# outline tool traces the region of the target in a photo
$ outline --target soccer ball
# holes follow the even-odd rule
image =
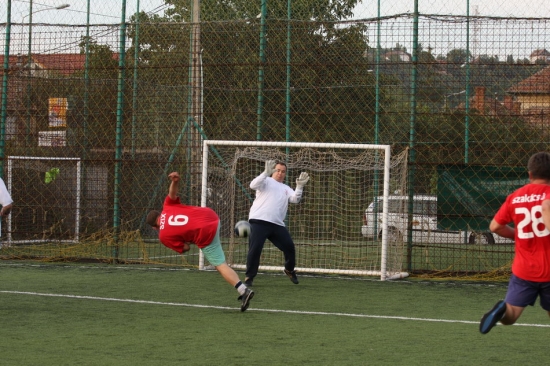
[[[251,227],[248,221],[247,221],[241,220],[243,221],[239,221],[236,223],[234,231],[236,236],[243,238],[245,238],[249,236],[251,231]]]

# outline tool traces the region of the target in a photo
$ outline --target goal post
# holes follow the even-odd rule
[[[296,268],[299,272],[353,275],[379,276],[381,280],[408,277],[402,270],[405,250],[403,240],[391,241],[387,234],[387,200],[391,190],[404,190],[406,182],[406,151],[392,158],[390,145],[288,142],[239,141],[205,140],[203,146],[201,205],[210,207],[218,213],[221,223],[220,235],[228,264],[235,269],[246,269],[247,239],[236,237],[233,229],[236,222],[248,219],[248,215],[255,193],[249,186],[250,182],[263,171],[266,159],[284,161],[288,168],[286,184],[295,189],[296,179],[301,172],[308,172],[310,179],[303,192],[302,201],[298,204],[289,203],[288,211],[285,223],[296,245]],[[379,196],[383,196],[383,208],[380,219],[381,237],[363,237],[361,230],[365,208]],[[260,271],[283,270],[283,253],[267,240],[262,253]],[[204,270],[207,266],[202,256],[198,267]]]
[[[81,201],[81,158],[59,157],[7,156],[6,184],[14,202],[14,207],[6,219],[7,227],[4,234],[6,239],[2,244],[7,247],[16,244],[30,244],[54,242],[65,243],[79,243],[80,229]]]

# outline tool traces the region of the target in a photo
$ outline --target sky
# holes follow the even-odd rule
[[[471,15],[506,17],[550,17],[550,0],[446,0],[418,0],[419,12],[429,14],[439,14],[466,15],[468,6]],[[69,4],[71,7],[61,10],[44,10],[33,15],[33,20],[39,21],[49,21],[69,24],[86,22],[86,13],[88,0],[33,0],[33,12],[42,9],[53,8],[62,4]],[[360,2],[355,11],[355,19],[372,18],[378,16],[378,5],[380,5],[380,15],[384,16],[405,13],[412,13],[414,9],[414,0],[371,0]],[[110,23],[120,21],[122,0],[90,0],[91,23]],[[126,0],[127,7],[126,12],[128,16],[134,13],[138,3],[141,11],[152,12],[161,12],[166,7],[163,0]],[[28,21],[29,0],[12,0],[12,22],[19,22],[25,15]],[[0,11],[0,22],[6,22],[6,15],[4,11]],[[0,0],[0,9],[4,9],[8,0]],[[269,1],[284,1],[282,0],[267,0],[269,5]]]
[[[435,22],[428,22],[425,18],[420,26],[419,41],[425,49],[431,46],[434,56],[445,55],[452,49],[466,49],[466,45],[474,57],[481,55],[497,56],[500,61],[505,61],[510,54],[515,60],[528,58],[532,51],[545,48],[550,50],[550,0],[544,0],[434,0],[418,0],[418,11],[422,14],[453,15],[460,16],[485,17],[470,21],[469,28],[463,23],[445,25]],[[368,19],[398,14],[412,13],[414,9],[414,0],[373,0],[371,1],[362,1],[355,10],[355,19]],[[412,49],[412,24],[387,21],[382,25],[381,47],[389,48],[395,46],[397,42],[406,47],[409,53]],[[370,27],[368,36],[372,46],[377,44],[377,29]],[[491,18],[509,18],[517,18],[513,21],[492,20]],[[466,42],[466,31],[470,36],[470,43]]]
[[[86,24],[88,0],[33,0],[33,22],[39,23],[43,22],[63,24]],[[90,6],[90,24],[104,24],[119,23],[121,19],[122,9],[122,0],[89,0]],[[138,2],[140,7],[140,11],[153,12],[162,12],[166,7],[163,0],[126,0],[126,12],[127,18],[136,12]],[[29,6],[30,0],[12,0],[12,23],[18,23],[23,21],[28,22]],[[7,21],[5,11],[7,0],[0,0],[0,23]],[[70,4],[68,8],[57,10],[53,8],[63,4]]]
[[[545,22],[537,21],[532,32],[527,29],[533,22],[525,20],[517,22],[499,23],[497,30],[494,23],[483,21],[470,24],[470,50],[475,54],[497,55],[502,61],[511,54],[515,59],[528,57],[532,50],[540,48],[550,48],[550,0],[418,0],[418,11],[422,14],[456,15],[463,16],[469,12],[470,16],[532,18],[548,17]],[[33,0],[33,23],[68,24],[86,24],[87,4],[90,1],[90,24],[120,24],[122,11],[122,0]],[[450,49],[465,48],[465,25],[450,26],[445,33],[440,22],[435,28],[426,29],[425,35],[420,31],[420,41],[424,47],[431,47],[435,55],[445,55]],[[379,14],[383,17],[397,14],[412,13],[414,9],[414,0],[371,0],[360,2],[355,11],[354,19],[373,19]],[[412,22],[408,21],[399,23],[385,22],[382,27],[385,36],[381,37],[381,46],[385,48],[393,47],[398,43],[410,51],[412,47]],[[162,0],[126,0],[126,18],[135,13],[138,3],[141,11],[162,14],[167,7]],[[12,23],[24,23],[29,21],[29,0],[12,0],[11,19]],[[7,22],[6,5],[8,0],[0,0],[0,23]],[[21,43],[20,49],[24,49],[25,38],[24,32],[20,31],[22,37],[18,40],[16,34],[10,43],[15,47],[17,43]],[[370,26],[368,37],[372,44],[377,38],[376,27]],[[63,4],[69,4],[69,8],[58,10],[53,8]],[[269,1],[285,1],[283,0],[267,0],[269,8]],[[424,23],[423,28],[432,26]],[[0,46],[4,41],[0,36]]]
[[[420,13],[429,14],[456,15],[466,15],[469,7],[470,15],[506,17],[550,17],[550,1],[546,0],[457,0],[418,0],[418,9]],[[363,1],[357,6],[356,15],[357,19],[376,17],[378,13],[378,4],[380,4],[380,16],[405,13],[412,13],[414,10],[414,0],[371,0],[369,1]]]
[[[79,52],[78,44],[81,36],[84,32],[83,28],[76,28],[74,34],[67,33],[67,45],[58,49],[49,49],[47,44],[61,44],[63,40],[55,38],[55,28],[37,26],[41,23],[54,24],[70,24],[87,25],[87,11],[88,1],[90,5],[90,15],[89,24],[120,24],[123,0],[32,0],[32,10],[33,36],[32,53],[51,52]],[[13,24],[29,23],[30,0],[11,0],[11,25],[10,54],[27,53],[28,43],[28,29],[26,25],[22,27]],[[162,14],[167,7],[162,0],[126,0],[126,20],[136,12],[138,3],[140,11]],[[7,23],[7,0],[0,0],[0,23]],[[106,38],[113,39],[118,36],[118,28],[113,27],[110,32],[102,30],[104,39],[97,39],[98,43],[103,43]],[[5,38],[4,34],[0,34],[0,45],[4,51]],[[65,4],[70,6],[63,9],[54,9]]]

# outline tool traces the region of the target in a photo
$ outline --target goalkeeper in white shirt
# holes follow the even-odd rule
[[[268,160],[265,164],[265,170],[250,183],[250,188],[256,191],[256,197],[250,209],[249,222],[251,226],[245,283],[248,286],[252,286],[254,278],[257,274],[260,263],[260,258],[266,238],[270,240],[285,255],[284,272],[294,284],[298,284],[295,268],[296,261],[295,246],[288,230],[285,225],[284,220],[287,213],[288,203],[300,203],[302,196],[303,188],[309,179],[308,173],[302,172],[296,180],[296,190],[283,183],[287,172],[287,165],[283,162]]]

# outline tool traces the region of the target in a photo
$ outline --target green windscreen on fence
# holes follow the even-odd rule
[[[528,182],[528,177],[526,168],[487,166],[445,165],[439,165],[437,169],[438,175],[437,187],[438,197],[438,223],[441,228],[447,230],[464,230],[487,231],[492,218],[510,193]]]

